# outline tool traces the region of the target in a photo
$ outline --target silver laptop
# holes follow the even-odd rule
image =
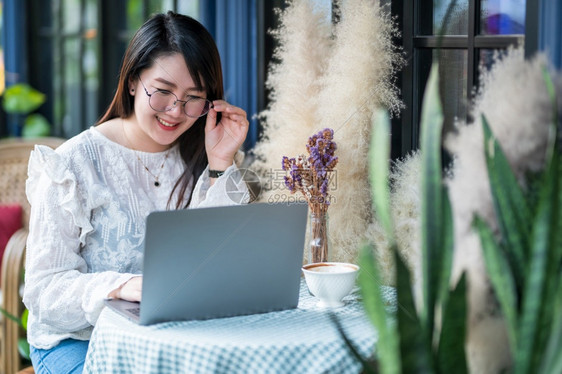
[[[144,325],[167,321],[205,319],[252,314],[295,308],[298,303],[300,281],[307,216],[307,206],[303,204],[277,204],[256,203],[247,205],[154,212],[147,216],[144,254],[143,273],[142,303],[133,303],[118,299],[105,299],[107,305],[137,323]]]

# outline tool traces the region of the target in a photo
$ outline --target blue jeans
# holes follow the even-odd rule
[[[67,339],[62,341],[56,346],[50,349],[38,349],[32,346],[30,348],[30,354],[35,373],[40,374],[59,374],[82,373],[88,347],[89,341],[83,341],[72,339]]]

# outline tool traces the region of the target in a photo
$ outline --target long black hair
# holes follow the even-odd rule
[[[96,124],[100,124],[114,118],[128,118],[134,111],[134,99],[127,90],[129,81],[140,75],[142,71],[151,67],[156,59],[162,56],[177,53],[182,54],[197,89],[206,92],[207,99],[211,100],[222,99],[224,94],[222,71],[219,53],[213,38],[203,25],[191,17],[169,11],[167,14],[156,14],[144,23],[137,31],[131,40],[125,53],[121,67],[118,86],[114,97],[106,112]],[[195,183],[208,164],[204,141],[206,115],[197,119],[195,123],[183,134],[178,139],[180,153],[186,167],[182,175],[175,184],[168,201],[168,207],[172,202],[172,197],[177,189],[180,195],[175,208],[180,209],[188,206],[193,195],[190,190],[186,205],[182,205],[183,198],[190,183]]]

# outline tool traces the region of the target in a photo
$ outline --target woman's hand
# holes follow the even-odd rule
[[[124,283],[118,288],[114,290],[109,293],[108,297],[113,298],[117,298],[129,301],[141,301],[142,291],[142,276],[136,276]]]
[[[205,145],[210,169],[217,170],[224,170],[231,166],[235,155],[245,140],[249,125],[245,111],[238,107],[232,105],[223,100],[214,100],[212,108],[207,115],[205,131]],[[218,112],[222,113],[220,123],[216,122]]]

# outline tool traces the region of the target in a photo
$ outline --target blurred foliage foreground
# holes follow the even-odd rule
[[[394,312],[385,308],[381,292],[381,271],[375,263],[372,244],[367,244],[361,249],[359,282],[365,309],[378,334],[376,353],[370,358],[361,357],[335,319],[348,346],[362,363],[364,373],[468,373],[468,368],[465,348],[468,310],[466,291],[466,278],[464,272],[454,287],[450,287],[454,245],[452,212],[447,190],[443,183],[441,156],[441,139],[443,118],[438,89],[438,64],[433,64],[424,97],[421,128],[422,174],[422,210],[421,217],[422,239],[422,299],[417,308],[413,294],[410,271],[398,254],[390,212],[388,177],[389,143],[389,120],[385,111],[376,115],[370,154],[370,173],[374,211],[386,232],[396,259],[396,288],[398,309]],[[473,226],[479,234],[487,271],[506,324],[513,361],[509,373],[562,373],[562,221],[560,217],[562,201],[562,175],[557,130],[558,119],[555,90],[547,70],[543,73],[545,85],[552,102],[552,121],[544,171],[530,177],[526,189],[521,188],[500,145],[483,116],[485,158],[499,231],[497,236],[480,217],[474,217]]]

